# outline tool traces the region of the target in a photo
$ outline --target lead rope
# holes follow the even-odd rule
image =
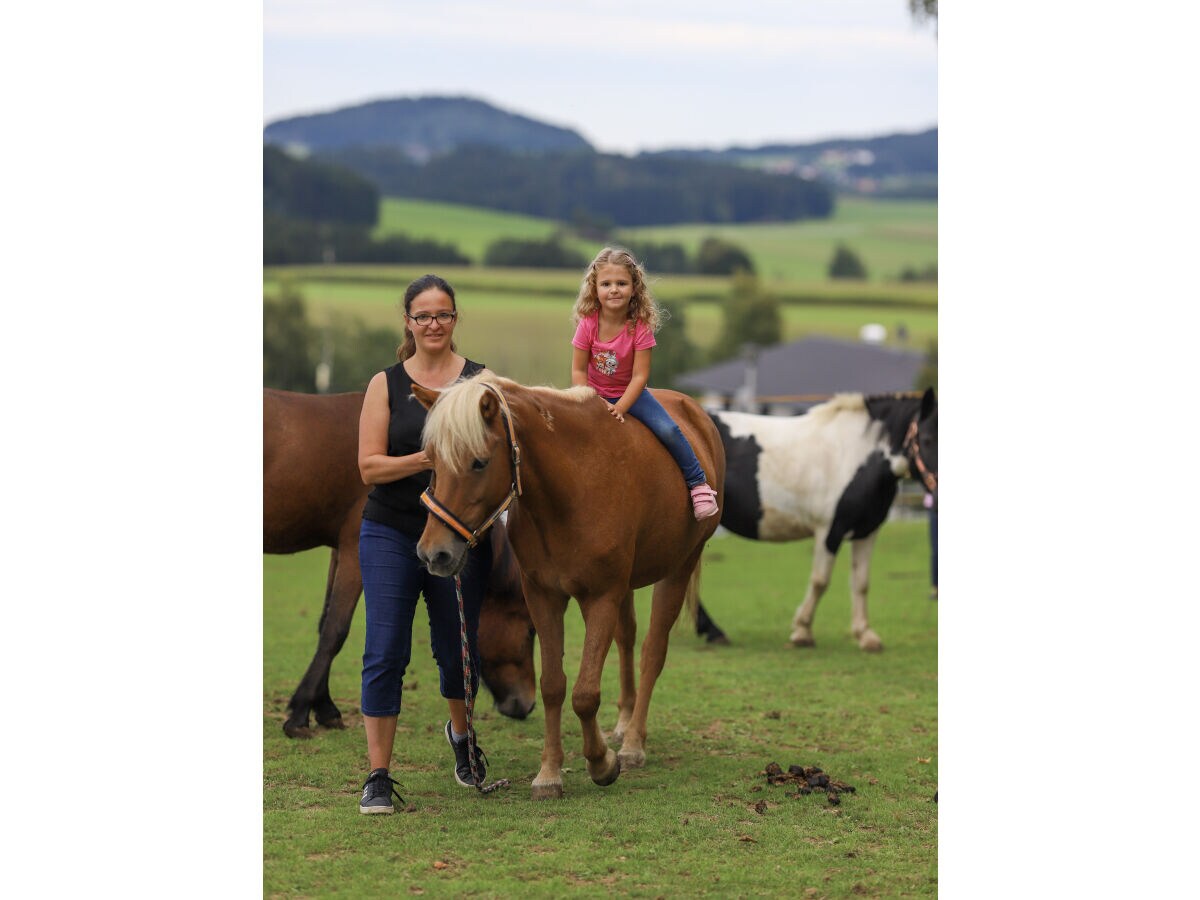
[[[509,779],[499,779],[486,786],[481,786],[481,779],[476,767],[477,744],[473,724],[473,694],[471,674],[471,666],[464,607],[460,577],[456,575],[454,579],[459,613],[467,726],[468,754],[472,776],[478,791],[485,795],[510,784]]]

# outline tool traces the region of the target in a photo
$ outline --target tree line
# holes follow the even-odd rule
[[[357,146],[325,151],[319,159],[345,167],[374,184],[384,194],[485,207],[564,221],[583,215],[605,218],[626,227],[694,222],[727,223],[825,218],[833,213],[833,190],[819,182],[708,161],[647,155],[627,157],[584,150],[522,155],[491,146],[460,146],[423,164],[414,162],[399,148]]]
[[[396,263],[417,262],[465,264],[471,261],[454,246],[425,239],[417,239],[401,234],[378,239],[370,235],[379,218],[380,192],[373,184],[347,169],[318,160],[292,158],[274,146],[264,145],[263,172],[264,183],[263,264],[270,265],[346,262],[365,263]]]
[[[686,274],[731,275],[740,271],[754,273],[756,268],[749,254],[738,245],[717,237],[706,237],[694,257],[690,256],[682,244],[675,242],[659,243],[643,240],[626,240],[613,233],[589,236],[628,249],[648,271],[660,274]],[[499,239],[488,246],[484,256],[484,265],[492,267],[558,268],[581,269],[589,263],[584,254],[563,243],[573,232],[565,230],[544,239]]]

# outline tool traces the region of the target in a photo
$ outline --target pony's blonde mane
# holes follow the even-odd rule
[[[422,446],[436,454],[452,473],[460,475],[473,460],[487,456],[487,430],[479,410],[479,403],[486,390],[484,384],[492,384],[507,396],[516,389],[530,391],[547,398],[555,397],[574,402],[581,402],[595,395],[594,389],[586,386],[577,386],[564,390],[542,386],[533,387],[523,386],[486,369],[471,378],[458,382],[443,390],[428,414],[422,433]],[[509,405],[514,429],[520,425],[519,414]],[[551,428],[552,416],[544,408],[541,414]]]
[[[826,422],[832,419],[842,412],[861,412],[866,410],[864,396],[860,393],[840,393],[834,395],[831,399],[810,408],[805,415],[808,419]]]

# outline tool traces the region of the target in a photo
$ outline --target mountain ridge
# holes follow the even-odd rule
[[[394,124],[363,138],[362,125],[385,114],[411,115],[420,120],[404,130],[411,131],[433,125],[439,138],[446,134],[445,121],[448,115],[460,115],[469,122],[472,116],[486,117],[487,121],[506,122],[552,137],[543,147],[515,146],[512,142],[498,139],[509,134],[482,133],[470,125],[453,145],[435,140],[437,153],[463,144],[480,143],[516,150],[541,149],[546,150],[585,149],[600,152],[574,128],[554,125],[527,115],[506,110],[486,100],[465,95],[425,95],[417,97],[381,98],[318,112],[287,116],[272,120],[264,126],[264,137],[267,141],[315,151],[354,146],[405,146],[388,137],[396,131]],[[670,147],[619,156],[689,156],[725,160],[756,155],[801,153],[843,148],[870,148],[876,144],[936,135],[937,125],[922,129],[890,131],[870,136],[840,136],[811,141],[774,142],[757,145],[732,144],[724,147]],[[344,132],[331,140],[331,132],[340,128]],[[429,156],[418,153],[425,158],[412,158],[423,163]]]

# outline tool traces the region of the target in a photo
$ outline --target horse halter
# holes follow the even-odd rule
[[[918,438],[918,417],[914,417],[908,428],[902,447],[903,451],[911,457],[920,475],[920,480],[931,493],[937,490],[937,476],[928,470],[920,454]]]
[[[502,393],[493,385],[485,382],[481,385],[497,397],[510,446],[510,453],[512,476],[509,493],[493,513],[477,528],[472,530],[464,522],[435,499],[433,492],[436,475],[431,476],[430,486],[422,493],[420,500],[432,515],[465,540],[469,549],[474,547],[480,539],[510,505],[522,492],[520,476],[520,449],[516,439],[507,402]]]

